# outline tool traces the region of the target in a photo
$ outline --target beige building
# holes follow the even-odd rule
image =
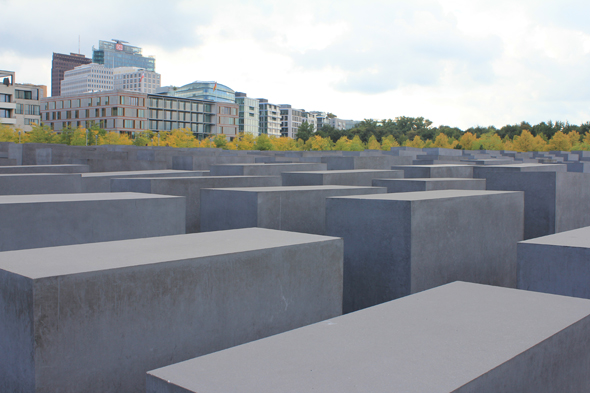
[[[39,124],[41,119],[40,112],[40,100],[47,96],[47,90],[46,86],[29,84],[19,84],[15,82],[15,72],[11,71],[0,71],[0,124],[8,125],[25,132],[31,131],[33,126]]]

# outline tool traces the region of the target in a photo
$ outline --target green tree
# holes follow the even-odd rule
[[[21,138],[24,142],[33,143],[55,143],[56,138],[56,134],[49,126],[45,125],[35,125],[30,132],[25,133],[25,138]]]
[[[274,150],[274,147],[268,135],[264,134],[260,134],[256,139],[256,141],[254,145],[254,149],[256,150],[265,151],[270,150]]]
[[[297,139],[301,139],[305,142],[312,136],[314,132],[314,128],[312,124],[307,122],[308,121],[304,121],[298,128],[298,130],[295,137]]]

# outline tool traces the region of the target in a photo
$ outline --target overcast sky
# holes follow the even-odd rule
[[[515,124],[523,120],[532,123],[557,119],[580,125],[590,119],[590,0],[545,1],[541,0],[475,0],[349,1],[345,0],[251,1],[149,1],[68,1],[0,0],[1,19],[0,28],[0,69],[17,71],[16,81],[50,85],[51,53],[77,52],[80,35],[80,52],[90,57],[99,40],[121,39],[143,48],[144,55],[156,56],[156,71],[162,75],[162,85],[182,85],[197,80],[214,80],[255,98],[262,97],[276,104],[289,104],[297,108],[332,112],[344,119],[385,119],[400,116],[425,117],[440,125],[461,127]]]

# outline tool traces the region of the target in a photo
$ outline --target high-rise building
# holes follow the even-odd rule
[[[239,132],[249,133],[254,136],[259,136],[259,100],[247,97],[246,93],[236,92],[236,102],[239,106],[239,126],[238,128]]]
[[[99,49],[93,48],[93,53],[92,60],[94,63],[101,64],[108,68],[127,67],[137,67],[145,69],[152,72],[155,72],[155,58],[152,56],[142,56],[142,48],[129,45],[128,46],[126,41],[112,39],[113,42],[99,40]]]
[[[90,64],[82,65],[75,68],[64,73],[64,78],[61,83],[61,96],[68,96],[81,94],[91,92],[110,90],[114,90],[113,77],[113,69],[111,69],[99,64],[92,63]]]
[[[114,89],[117,90],[123,90],[147,93],[156,93],[156,91],[161,85],[161,78],[160,74],[137,67],[121,67],[113,69]]]
[[[279,105],[269,103],[267,99],[259,98],[259,135],[264,134],[270,136],[281,137],[281,117]]]
[[[69,70],[73,69],[77,66],[93,62],[90,58],[86,58],[83,54],[70,53],[70,55],[62,54],[54,52],[52,60],[52,70],[51,93],[52,96],[61,96],[61,82],[64,78],[64,73]]]
[[[47,89],[45,85],[21,84],[15,83],[15,72],[9,71],[0,71],[0,124],[8,125],[25,132],[31,131],[32,127],[40,123],[40,100],[44,98],[47,94]]]

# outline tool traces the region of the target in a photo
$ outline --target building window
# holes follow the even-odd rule
[[[0,94],[0,102],[11,102],[11,95],[7,94]]]
[[[33,95],[31,91],[15,90],[15,95],[17,99],[26,99],[31,100]]]
[[[15,113],[20,115],[24,114],[24,104],[16,104]]]
[[[37,125],[39,124],[39,120],[37,119],[33,119],[25,118],[24,120],[24,124],[27,125]]]
[[[10,118],[10,110],[4,109],[0,109],[0,118]]]

